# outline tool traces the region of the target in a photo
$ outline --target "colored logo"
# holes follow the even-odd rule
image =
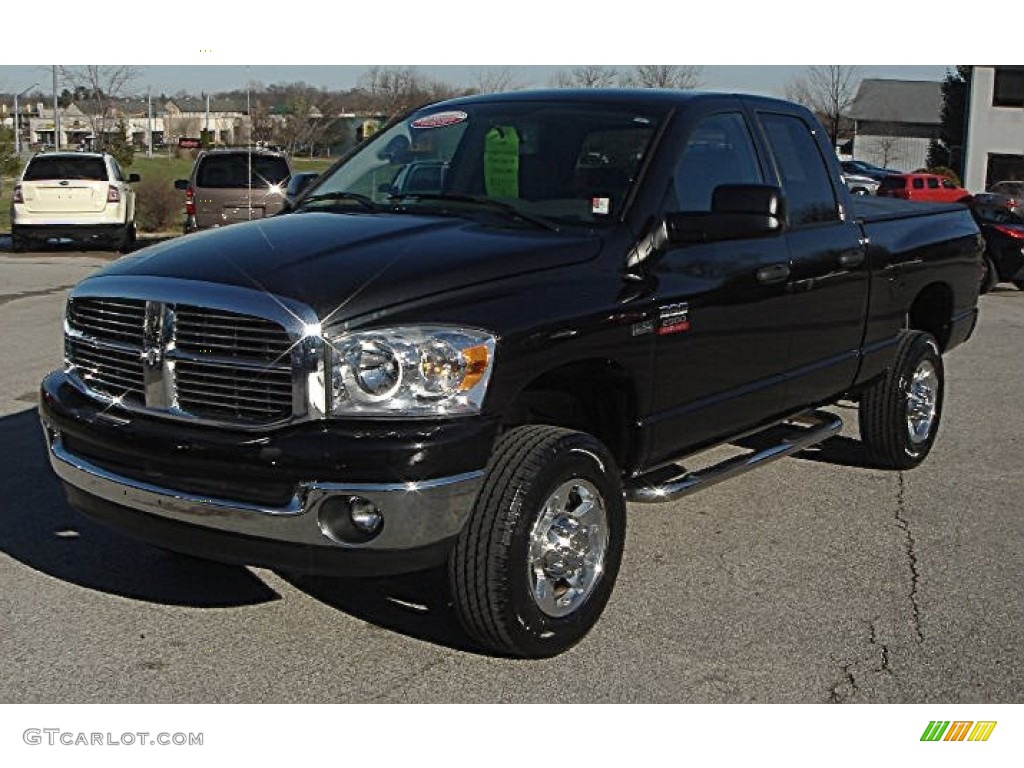
[[[920,741],[987,741],[995,728],[997,721],[930,721],[921,737]]]

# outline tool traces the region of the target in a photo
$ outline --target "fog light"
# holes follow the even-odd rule
[[[375,534],[379,529],[383,521],[382,515],[376,506],[370,501],[361,497],[355,496],[349,498],[349,514],[352,522],[356,529],[368,534]]]
[[[383,514],[370,500],[357,496],[334,496],[325,500],[319,507],[318,516],[319,527],[325,536],[341,544],[364,544],[378,536],[383,528]]]

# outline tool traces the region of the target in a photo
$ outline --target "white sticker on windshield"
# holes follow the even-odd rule
[[[468,114],[462,111],[445,111],[419,118],[415,120],[411,123],[411,127],[419,129],[438,128],[453,125],[464,121],[468,118]]]
[[[608,215],[610,212],[610,198],[606,197],[592,197],[592,213],[595,215]]]

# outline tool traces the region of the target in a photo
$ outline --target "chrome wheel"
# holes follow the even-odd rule
[[[574,612],[587,600],[602,575],[608,542],[608,520],[603,498],[595,486],[587,480],[573,479],[562,484],[549,496],[531,530],[527,562],[533,600],[541,611],[551,617],[564,617]]]
[[[906,396],[906,420],[908,435],[911,442],[917,444],[925,442],[930,436],[937,411],[940,383],[938,374],[931,360],[922,360],[914,371]]]

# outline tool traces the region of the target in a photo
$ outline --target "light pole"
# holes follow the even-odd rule
[[[38,84],[33,84],[14,96],[14,121],[15,143],[15,156],[20,157],[21,148],[20,141],[20,118],[18,102],[19,98],[38,86]]]

